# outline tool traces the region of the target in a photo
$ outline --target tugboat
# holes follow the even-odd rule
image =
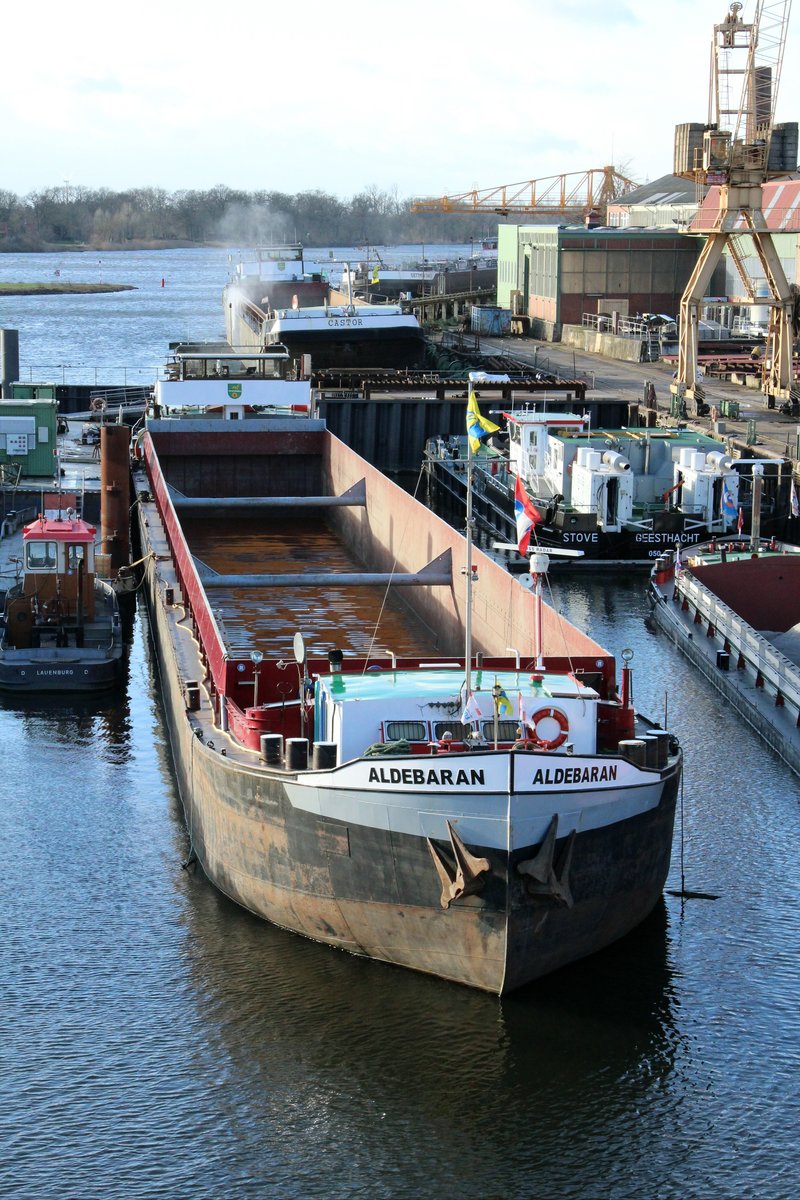
[[[23,529],[23,557],[18,562],[20,578],[4,595],[0,649],[0,689],[16,692],[87,691],[115,685],[122,673],[123,637],[117,597],[113,587],[95,574],[95,527],[68,510],[64,516],[42,515]]]

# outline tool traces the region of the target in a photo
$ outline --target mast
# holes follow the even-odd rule
[[[549,556],[538,551],[530,555],[530,571],[533,587],[535,603],[534,608],[534,652],[537,671],[543,671],[543,631],[542,580],[546,576],[549,566]]]
[[[759,549],[760,537],[762,490],[763,484],[763,466],[757,463],[753,465],[753,482],[750,551],[755,552]]]
[[[465,680],[466,696],[468,701],[471,691],[471,679],[472,635],[471,631],[472,619],[472,566],[471,562],[472,554],[472,454],[470,437],[468,432],[467,439],[466,486],[465,570],[466,585],[465,634]]]

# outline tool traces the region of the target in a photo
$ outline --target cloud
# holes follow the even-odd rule
[[[119,78],[104,77],[106,78],[80,78],[75,81],[74,86],[75,93],[92,95],[99,94],[122,94],[127,90]]]
[[[558,11],[559,17],[582,26],[588,25],[609,28],[627,25],[638,27],[643,26],[643,19],[627,4],[617,4],[613,6],[592,3],[587,0],[559,0]]]
[[[21,193],[67,178],[91,187],[159,186],[172,190],[210,187],[221,181],[234,189],[296,191],[316,189],[350,198],[368,181],[406,196],[458,193],[596,167],[616,157],[641,179],[670,172],[675,124],[706,119],[709,46],[713,25],[721,19],[720,0],[673,0],[666,19],[662,8],[623,1],[611,9],[586,0],[562,0],[558,6],[532,0],[506,0],[501,10],[488,10],[483,0],[405,0],[402,6],[365,0],[311,0],[281,9],[280,22],[264,3],[249,12],[246,28],[211,0],[140,0],[121,34],[110,39],[107,4],[82,0],[78,19],[65,23],[63,4],[41,0],[36,9],[13,5],[3,17],[7,45],[34,47],[30,54],[8,54],[0,77],[0,148],[5,187]],[[800,78],[787,67],[796,57],[797,36],[790,28],[777,114],[781,121],[800,117]]]

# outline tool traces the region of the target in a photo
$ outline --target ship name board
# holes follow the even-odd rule
[[[635,535],[636,542],[641,543],[666,543],[672,546],[675,542],[679,542],[683,545],[698,542],[700,537],[699,531],[695,533],[679,532],[642,532]]]
[[[463,787],[484,786],[486,782],[484,770],[479,768],[417,767],[402,767],[374,766],[369,768],[368,779],[369,784],[402,784],[408,786]],[[579,765],[566,767],[538,768],[532,775],[531,786],[553,786],[564,785],[571,786],[613,782],[617,780],[618,768],[616,764]]]
[[[361,318],[337,317],[339,318],[329,318],[327,322],[328,326],[332,328],[347,327],[358,327],[363,326],[363,319]]]
[[[605,765],[582,766],[536,769],[531,782],[535,785],[553,785],[566,784],[570,785],[590,783],[608,782],[617,780],[617,767],[614,763]]]
[[[441,786],[481,786],[485,784],[484,771],[480,769],[420,768],[370,767],[368,783],[399,783],[422,786],[426,785]]]

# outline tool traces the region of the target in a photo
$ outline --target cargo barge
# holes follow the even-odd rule
[[[159,387],[158,411],[137,443],[136,510],[147,563],[145,579],[170,739],[193,855],[213,885],[252,913],[319,942],[500,995],[600,949],[638,925],[655,906],[668,871],[682,758],[675,740],[634,714],[628,663],[618,693],[614,657],[550,610],[541,599],[542,562],[535,558],[533,593],[332,435],[313,414],[313,395],[287,391],[268,355],[241,364],[240,379],[206,380],[207,364],[184,358]]]
[[[793,770],[800,775],[800,547],[757,536],[718,538],[688,549],[679,548],[663,555],[654,564],[647,589],[653,625],[667,635],[735,710]]]

